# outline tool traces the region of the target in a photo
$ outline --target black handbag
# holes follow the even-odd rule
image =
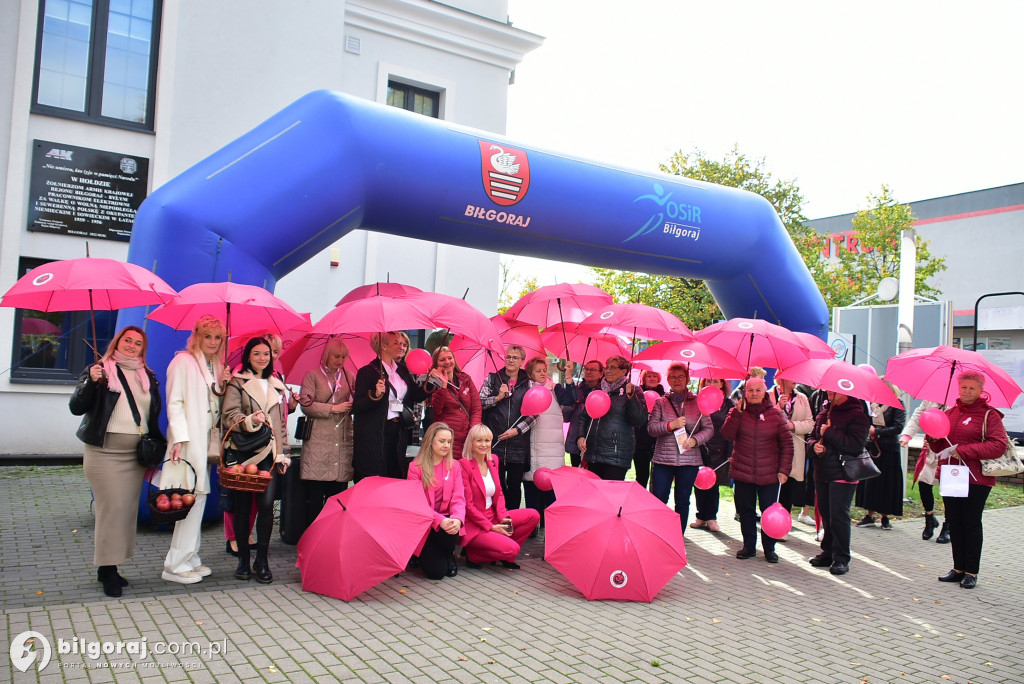
[[[294,435],[295,439],[304,441],[309,439],[311,435],[313,422],[312,419],[306,416],[300,416],[297,420]]]
[[[415,427],[416,423],[416,419],[411,409],[407,406],[404,406],[399,416],[399,424],[402,429],[409,429]]]
[[[840,455],[839,460],[841,469],[844,475],[844,479],[851,482],[856,481],[861,481],[877,477],[882,473],[869,453],[865,450],[861,454],[854,456]]]
[[[229,429],[228,436],[233,446],[235,451],[255,453],[261,450],[269,443],[273,436],[272,430],[267,422],[263,422],[255,431],[249,432],[244,431],[239,427],[242,421],[238,422]],[[258,403],[250,395],[250,407],[254,405],[258,407]],[[244,392],[241,387],[235,385],[240,394]]]
[[[141,415],[125,376],[120,367],[117,367],[117,373],[123,390],[134,420],[139,431],[140,439],[136,451],[137,462],[142,466],[148,468],[153,468],[161,464],[167,451],[167,442],[159,432],[142,433],[141,424]]]

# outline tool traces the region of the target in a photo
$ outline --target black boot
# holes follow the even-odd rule
[[[934,531],[938,526],[938,523],[935,518],[934,514],[929,514],[925,513],[925,526],[922,532],[922,540],[928,540],[932,538]]]
[[[124,577],[119,575],[116,566],[100,566],[97,570],[97,582],[103,582],[103,574],[102,567],[109,567],[113,568],[114,572],[121,587],[128,586],[128,581]]]
[[[250,547],[248,543],[248,536],[243,539],[240,538],[236,541],[238,548],[237,554],[238,558],[238,563],[234,575],[236,579],[247,581],[251,578],[250,557]]]
[[[950,539],[948,525],[948,521],[943,521],[940,532],[936,539],[936,543],[945,544],[950,543]]]
[[[274,580],[268,563],[268,550],[269,542],[258,542],[256,558],[253,567],[257,581],[261,583],[268,584]]]
[[[122,594],[122,585],[120,581],[120,577],[117,572],[116,566],[109,565],[98,567],[98,580],[102,583],[105,595],[113,597],[120,597]]]

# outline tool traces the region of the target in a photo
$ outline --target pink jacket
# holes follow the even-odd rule
[[[466,496],[466,512],[464,545],[480,534],[490,531],[494,524],[487,516],[485,487],[483,477],[475,459],[463,459],[460,463]],[[494,521],[502,521],[508,514],[498,472],[497,456],[493,454],[487,457],[487,465],[496,487],[492,500],[491,510],[495,516]]]
[[[459,461],[453,461],[449,477],[442,480],[429,489],[423,490],[428,504],[434,511],[433,529],[438,529],[445,518],[452,518],[460,520],[463,524],[459,532],[460,537],[465,534],[466,508],[463,478]],[[409,468],[407,479],[423,482],[421,468],[414,462]],[[438,487],[442,488],[441,502],[439,507],[435,507],[435,493]]]

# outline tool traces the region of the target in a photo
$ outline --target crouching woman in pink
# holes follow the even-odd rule
[[[453,551],[465,532],[466,504],[460,464],[452,458],[453,432],[445,423],[435,423],[429,426],[422,439],[422,445],[414,461],[409,467],[407,479],[421,482],[428,504],[434,512],[434,520],[418,557],[420,565],[428,579],[440,579],[457,576],[457,569]]]
[[[507,569],[519,569],[519,565],[514,562],[522,544],[539,523],[540,513],[530,508],[508,511],[500,485],[497,456],[491,452],[493,434],[487,426],[480,424],[471,427],[466,437],[461,465],[466,499],[466,529],[463,544],[466,551],[467,567],[477,569],[485,562],[498,561]]]

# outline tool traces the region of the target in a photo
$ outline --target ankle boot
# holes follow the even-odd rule
[[[101,566],[97,568],[97,581],[102,583],[103,579],[103,574],[102,567],[112,567],[119,583],[122,588],[129,585],[128,581],[122,576],[118,573],[116,566]]]
[[[238,563],[234,575],[236,579],[247,581],[251,578],[250,557],[250,549],[247,538],[244,541],[240,539],[236,541],[238,548]]]
[[[932,538],[934,531],[938,526],[938,523],[935,518],[934,514],[925,514],[925,526],[922,532],[922,540],[928,540]]]
[[[98,580],[102,583],[105,595],[113,597],[120,597],[122,594],[122,587],[116,570],[116,566],[111,565],[107,566],[100,566],[98,569]]]
[[[950,537],[948,527],[948,522],[944,521],[942,524],[939,535],[936,539],[936,543],[945,544],[950,543]]]
[[[257,550],[256,559],[253,565],[253,571],[255,572],[257,581],[261,583],[268,584],[272,582],[273,578],[268,562],[268,543],[258,543]]]

